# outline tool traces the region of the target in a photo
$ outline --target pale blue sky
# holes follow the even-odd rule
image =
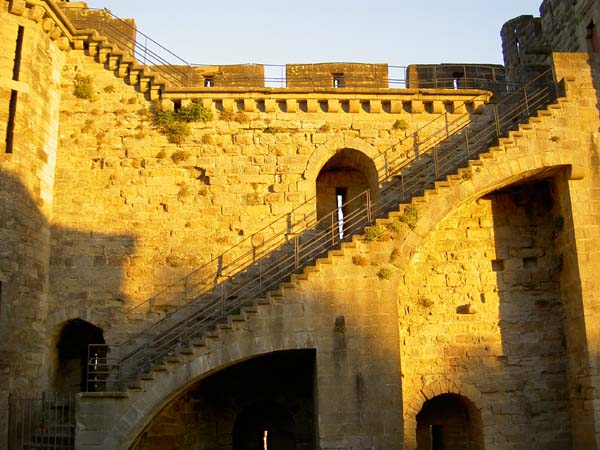
[[[341,1],[321,0],[217,0],[209,1],[187,0],[89,0],[88,5],[93,8],[107,8],[120,17],[134,17],[139,29],[190,63],[203,64],[222,64],[255,63],[272,64],[326,62],[378,62],[402,66],[414,63],[467,62],[474,63],[502,63],[501,44],[499,34],[502,24],[513,17],[526,14],[539,15],[540,0],[427,0],[345,0]]]

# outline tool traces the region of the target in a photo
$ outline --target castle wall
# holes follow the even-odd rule
[[[540,7],[541,20],[546,39],[555,52],[600,52],[600,42],[598,42],[598,28],[600,24],[600,4],[594,0],[580,0],[576,2],[568,2],[556,0],[545,0]],[[596,42],[592,42],[593,38]]]
[[[600,3],[594,0],[583,0],[571,2],[560,0],[544,0],[540,7],[540,17],[526,16],[520,16],[510,20],[503,25],[501,32],[504,60],[507,78],[511,82],[519,83],[531,79],[552,65],[551,52],[589,52],[596,53],[600,52]]]
[[[542,19],[529,16],[520,16],[505,23],[501,30],[502,47],[506,72],[506,79],[511,83],[522,83],[532,79],[549,68],[550,59],[549,50],[542,29]]]
[[[147,322],[132,322],[126,311],[248,237],[275,219],[302,205],[292,223],[315,214],[316,179],[320,169],[339,149],[352,148],[378,160],[380,176],[386,169],[384,152],[401,161],[415,150],[408,134],[447,111],[451,120],[466,111],[462,101],[471,100],[481,91],[433,91],[427,95],[409,92],[381,97],[369,92],[360,97],[348,92],[345,109],[342,99],[300,91],[247,94],[206,90],[191,93],[182,99],[175,94],[165,95],[185,106],[193,97],[203,102],[213,112],[213,121],[192,123],[192,133],[180,144],[173,144],[152,125],[151,104],[139,93],[82,51],[71,51],[65,69],[61,110],[60,149],[57,167],[52,249],[52,297],[54,306],[50,324],[59,324],[72,317],[81,317],[106,330],[108,342],[119,341]],[[82,99],[73,96],[75,74],[93,79],[93,96]],[[124,237],[122,246],[118,239],[103,247],[90,244],[90,237],[99,234]],[[228,260],[252,248],[253,243],[247,240]],[[289,232],[287,223],[279,230],[265,230],[264,234]],[[163,305],[163,309],[182,301],[180,295]],[[76,241],[68,230],[82,231]],[[477,108],[489,94],[482,94]],[[407,126],[394,125],[402,119]]]
[[[50,250],[50,222],[52,212],[54,175],[56,156],[61,75],[64,56],[56,43],[37,23],[9,13],[9,2],[0,2],[0,40],[4,43],[0,57],[0,209],[2,216],[0,223],[0,375],[0,430],[4,432],[8,392],[22,394],[39,389],[47,383],[49,372],[46,356],[49,352],[45,326],[48,309]],[[17,49],[19,26],[22,30],[20,58]]]
[[[600,181],[598,170],[600,149],[598,141],[598,110],[600,103],[600,56],[595,54],[556,53],[554,57],[554,70],[559,79],[566,78],[572,80],[567,86],[567,95],[573,98],[582,120],[577,132],[581,143],[564,142],[570,149],[578,145],[585,153],[578,166],[574,166],[570,180],[562,180],[563,188],[560,203],[565,219],[564,226],[558,240],[565,269],[561,275],[561,290],[566,313],[565,328],[567,332],[567,346],[569,358],[569,387],[571,402],[572,423],[575,448],[600,449],[600,368],[599,364],[600,346],[600,323],[597,316],[600,306],[599,288],[596,269],[600,263],[594,242],[600,235],[600,224],[597,218],[596,194]]]
[[[544,448],[557,450],[571,448],[566,349],[559,281],[561,269],[553,235],[555,223],[561,212],[553,197],[553,181],[549,180],[512,186],[467,203],[441,221],[427,237],[412,258],[399,292],[401,355],[405,415],[404,427],[409,449],[415,448],[416,425],[410,411],[421,407],[421,394],[432,384],[441,382],[472,387],[472,398],[482,414],[485,448],[502,448],[503,442],[510,440],[512,449]]]
[[[338,88],[346,87],[351,88],[388,88],[388,64],[382,64],[337,63],[323,63],[319,64],[286,64],[286,83],[287,87],[299,87]]]
[[[444,88],[455,89],[460,88],[487,89],[494,90],[496,83],[498,89],[502,89],[505,82],[505,70],[503,66],[499,65],[452,64],[445,64],[430,65],[412,64],[407,67],[407,88]]]

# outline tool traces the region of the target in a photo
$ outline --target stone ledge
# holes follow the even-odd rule
[[[120,399],[124,399],[129,397],[128,392],[117,392],[114,391],[110,392],[83,392],[78,394],[78,397],[82,399],[95,399],[99,398]]]

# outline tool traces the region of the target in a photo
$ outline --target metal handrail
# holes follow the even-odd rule
[[[174,356],[178,349],[188,346],[192,340],[202,337],[230,315],[238,312],[277,287],[299,269],[313,262],[344,241],[349,241],[377,219],[398,208],[399,204],[433,186],[436,181],[446,178],[469,160],[489,148],[492,142],[556,98],[556,83],[540,83],[538,78],[490,107],[490,120],[482,125],[477,122],[462,128],[448,139],[414,155],[397,166],[394,171],[385,176],[376,199],[368,190],[351,199],[341,207],[349,213],[345,215],[343,235],[339,233],[338,208],[321,218],[312,215],[306,222],[302,232],[276,239],[262,253],[263,257],[255,259],[250,265],[236,260],[236,267],[245,267],[245,270],[229,275],[220,274],[224,279],[215,280],[214,288],[197,297],[168,318],[155,323],[147,332],[119,346],[112,346],[113,355],[109,356],[109,347],[105,345],[90,346],[90,360],[96,363],[88,375],[96,388],[112,390],[124,389],[123,382],[132,380],[138,374],[163,361],[165,357]]]
[[[188,73],[176,66],[192,67],[189,63],[139,30],[129,22],[114,15],[107,9],[90,9],[92,11],[101,11],[105,13],[88,18],[74,18],[70,21],[76,28],[81,29],[89,27],[97,31],[101,37],[107,38],[111,44],[116,44],[120,50],[128,53],[143,65],[151,66],[152,71],[164,77],[166,81],[177,87],[182,87],[189,84]],[[131,41],[131,35],[114,26],[112,21],[117,21],[125,29],[130,31],[136,37]],[[144,45],[140,41],[140,37],[144,39]],[[108,15],[110,19],[106,20]]]
[[[107,9],[88,8],[87,11],[96,11],[104,13],[91,17],[80,16],[69,20],[78,29],[94,28],[103,37],[108,39],[109,43],[116,44],[120,50],[128,52],[142,64],[150,66],[152,71],[160,75],[174,87],[191,87],[193,68],[208,65],[190,63],[141,31],[130,22],[117,16]],[[475,65],[455,64],[432,65],[426,64],[415,65],[420,72],[431,68],[433,74],[431,79],[408,80],[408,70],[410,66],[388,65],[388,74],[383,80],[389,88],[396,87],[406,88],[411,80],[420,88],[436,88],[441,87],[467,89],[471,88],[488,89],[497,85],[499,68],[493,65],[479,64]],[[255,84],[262,87],[269,86],[287,87],[287,79],[282,73],[287,65],[246,63],[241,65],[260,65],[266,68],[280,68],[283,76],[275,77],[264,74],[258,77],[248,74],[236,76],[228,76],[226,82],[228,86]],[[322,88],[332,83],[332,78],[312,75],[305,78],[294,78],[294,83],[307,84],[314,88]],[[461,69],[462,75],[457,86],[455,86],[456,79],[438,74],[439,69],[454,68]],[[372,76],[360,76],[352,74],[353,87],[369,81],[383,81],[379,78]],[[474,71],[478,73],[483,70],[489,72],[491,77],[469,76],[467,72]],[[118,22],[121,28],[130,31],[131,35],[115,26],[113,22]],[[391,75],[402,72],[401,77]],[[331,61],[329,64],[342,64]],[[132,35],[136,36],[134,40],[130,39]]]

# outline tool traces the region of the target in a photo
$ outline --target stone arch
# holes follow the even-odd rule
[[[478,435],[475,437],[479,445],[473,449],[483,450],[483,436],[485,436],[486,425],[491,414],[491,406],[484,402],[481,392],[474,386],[467,383],[455,382],[447,377],[441,377],[435,381],[428,384],[417,394],[405,404],[404,423],[404,436],[406,448],[410,450],[417,450],[418,417],[427,403],[435,399],[447,398],[443,396],[456,396],[452,398],[460,398],[464,403],[470,414],[475,416]]]
[[[247,339],[248,345],[241,345],[236,341],[207,349],[199,356],[186,362],[169,367],[168,371],[154,373],[156,389],[137,392],[129,392],[127,401],[118,403],[123,409],[113,410],[114,421],[104,436],[101,448],[110,449],[130,448],[161,410],[197,382],[224,369],[254,358],[281,351],[296,350],[314,350],[315,337],[291,333],[273,341],[266,339],[253,339],[250,331],[239,334],[241,340]],[[114,398],[99,398],[92,395],[80,401],[79,414],[93,417],[100,404],[105,400],[107,407],[114,407]]]
[[[447,393],[436,396],[426,401],[417,416],[417,424],[416,437],[418,450],[444,450],[448,449],[459,450],[483,450],[483,432],[481,420],[481,414],[473,402],[462,395]]]
[[[105,344],[104,335],[102,329],[84,320],[77,318],[67,321],[60,325],[58,334],[56,338],[56,367],[54,379],[54,383],[57,390],[61,392],[79,392],[89,390],[94,390],[92,386],[87,386],[88,356],[88,346],[91,344]]]
[[[316,148],[310,156],[306,168],[302,174],[302,178],[311,182],[315,180],[325,163],[333,157],[338,152],[343,149],[352,149],[362,153],[371,160],[378,161],[378,157],[379,153],[377,148],[358,138],[348,138],[347,137],[333,140],[322,145]],[[376,164],[378,172],[380,172],[380,167]]]
[[[360,226],[361,217],[356,217],[353,213],[366,203],[367,199],[365,192],[370,190],[370,198],[375,201],[378,197],[378,176],[376,168],[372,160],[363,153],[354,149],[344,148],[334,154],[322,167],[315,181],[316,187],[317,220],[323,221],[322,226],[327,227],[331,226],[331,220],[339,220],[340,232],[352,231],[353,226]],[[330,214],[335,211],[333,218]]]

